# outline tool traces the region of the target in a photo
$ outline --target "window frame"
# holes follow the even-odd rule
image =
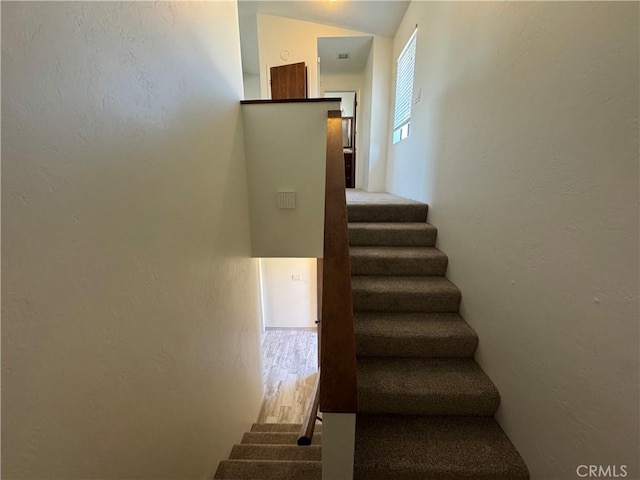
[[[417,36],[418,28],[416,27],[412,33],[398,57],[396,63],[395,95],[394,104],[392,137],[393,145],[409,136],[413,101],[413,90],[415,74],[415,66],[417,43]]]

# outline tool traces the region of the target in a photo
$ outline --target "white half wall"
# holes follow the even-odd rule
[[[328,110],[340,110],[340,101],[268,103],[243,104],[242,109],[245,134],[251,227],[252,251],[254,257],[270,257],[319,258],[323,256],[325,183],[327,141],[326,137]],[[295,192],[295,209],[280,209],[277,204],[278,192]]]
[[[3,479],[211,479],[217,465],[256,418],[262,398],[257,262],[251,258],[245,158],[240,106],[242,83],[236,2],[181,3],[159,2],[2,2],[2,461]]]
[[[324,413],[322,414],[323,422],[322,475],[323,480],[353,480],[354,468],[356,414],[334,413]]]
[[[450,256],[448,275],[463,291],[462,314],[479,334],[480,344],[476,358],[501,391],[502,403],[497,417],[527,462],[534,480],[577,478],[578,465],[627,465],[627,478],[639,478],[639,364],[639,226],[638,222],[639,4],[616,2],[412,2],[394,40],[394,58],[419,24],[414,91],[422,89],[421,102],[414,104],[410,137],[389,148],[387,188],[390,192],[430,203],[429,221],[438,227],[438,246]]]
[[[261,263],[262,289],[264,324],[266,328],[316,328],[317,312],[317,259],[303,258],[262,258]]]

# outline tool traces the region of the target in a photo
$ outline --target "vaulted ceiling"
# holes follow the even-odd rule
[[[393,37],[410,2],[401,0],[386,1],[354,0],[334,0],[258,1],[238,0],[243,68],[243,72],[258,74],[258,59],[256,15],[261,13],[285,17],[344,28],[371,34]]]

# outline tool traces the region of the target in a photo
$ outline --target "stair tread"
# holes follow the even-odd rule
[[[235,444],[232,449],[230,459],[261,460],[288,460],[295,461],[299,460],[316,461],[321,461],[321,446],[317,445],[304,446],[290,445],[251,444]]]
[[[299,432],[303,426],[301,424],[291,423],[254,423],[251,428],[251,432]]]
[[[354,305],[354,311],[421,311],[444,312],[458,312],[461,295],[459,289],[445,277],[435,276],[352,276],[351,281]]]
[[[356,312],[354,316],[354,324],[357,354],[361,356],[396,356],[403,357],[424,356],[428,357],[473,356],[478,342],[477,334],[460,315],[453,313],[403,313],[381,312]]]
[[[435,226],[427,222],[356,222],[348,224],[349,228],[357,229],[386,230],[391,230],[405,233],[408,231],[418,231],[422,232],[427,231],[438,230]]]
[[[435,247],[407,246],[350,246],[350,256],[359,256],[389,258],[405,258],[409,259],[434,258],[447,258],[447,255]]]
[[[350,250],[351,275],[388,275],[443,276],[446,272],[448,257],[435,247],[377,246],[352,246]]]
[[[429,276],[358,276],[352,278],[352,288],[359,290],[370,290],[374,292],[386,292],[391,291],[403,293],[407,292],[420,294],[431,293],[437,294],[440,293],[446,294],[454,292],[460,294],[458,288],[446,278]]]
[[[434,246],[437,238],[437,227],[425,222],[353,222],[348,224],[349,241],[350,245],[361,245],[365,246],[369,245],[394,246]]]
[[[517,451],[493,417],[408,416],[388,415],[368,415],[358,414],[356,422],[355,465],[354,480],[383,480],[391,478],[401,480],[452,480],[464,479],[483,480],[506,479],[528,479],[529,475],[525,464]]]
[[[221,460],[215,475],[213,479],[252,479],[256,478],[267,479],[290,480],[310,480],[321,479],[321,461],[301,461],[279,460]]]
[[[386,204],[347,204],[347,210],[348,222],[422,222],[426,222],[428,212],[428,208],[427,204],[413,203],[402,204],[398,203],[390,203]]]
[[[297,445],[297,441],[299,437],[299,434],[295,432],[245,432],[241,440],[241,444],[261,444],[284,445]],[[323,433],[319,432],[314,434],[312,440],[312,444],[317,445],[321,444],[322,434]]]
[[[472,358],[409,358],[387,357],[359,357],[357,364],[357,382],[360,413],[418,414],[431,415],[492,415],[496,411],[500,401],[498,390],[488,377]]]

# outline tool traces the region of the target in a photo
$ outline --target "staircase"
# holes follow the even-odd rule
[[[493,417],[500,403],[498,390],[473,358],[478,341],[477,335],[458,313],[462,293],[445,277],[448,257],[435,247],[437,229],[426,222],[428,206],[391,195],[347,191],[352,282],[357,358],[357,376],[359,407],[356,424],[355,480],[529,479],[528,470],[519,454]]]
[[[301,424],[254,424],[249,432],[244,433],[241,443],[233,446],[229,460],[221,461],[213,479],[238,480],[242,479],[265,480],[321,480],[321,446],[322,432],[321,425],[316,425],[312,445],[301,447],[296,444],[301,428]]]

